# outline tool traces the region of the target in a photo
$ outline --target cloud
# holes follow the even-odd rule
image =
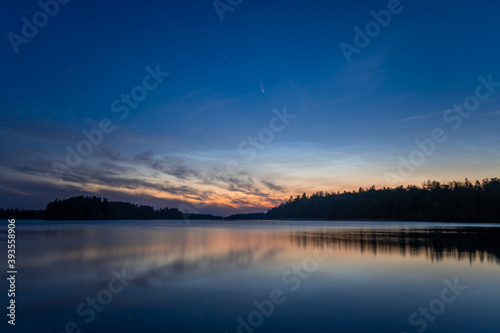
[[[62,198],[72,195],[89,194],[103,195],[110,194],[114,197],[126,197],[133,200],[133,196],[154,202],[165,202],[191,205],[197,202],[206,203],[209,210],[236,212],[236,206],[265,209],[282,200],[281,194],[284,190],[281,186],[266,180],[258,181],[246,170],[230,176],[225,169],[224,159],[220,159],[220,154],[180,154],[173,152],[160,154],[151,149],[139,151],[125,141],[120,144],[126,144],[128,150],[116,149],[114,143],[95,146],[91,155],[83,158],[82,163],[74,168],[65,167],[62,173],[56,174],[53,169],[53,161],[65,165],[66,150],[57,145],[46,150],[42,156],[40,151],[29,152],[25,149],[23,155],[6,154],[0,163],[0,169],[6,170],[1,178],[13,176],[21,183],[33,182]],[[43,205],[55,198],[40,197],[38,191],[33,193]],[[19,188],[18,195],[32,192]],[[260,166],[254,172],[261,179]]]
[[[99,167],[115,175],[132,173],[133,172],[137,171],[137,169],[131,167],[123,166],[109,162],[105,161],[101,161],[99,164]]]
[[[8,114],[0,115],[0,125],[3,129],[3,131],[7,132],[23,141],[27,140],[36,142],[40,140],[46,142],[66,144],[75,144],[84,137],[81,132],[83,129],[98,128],[98,123],[92,121],[87,119],[78,121],[74,118],[67,119],[53,120],[48,119],[42,116],[34,116],[29,114],[13,116]]]
[[[420,120],[434,117],[443,115],[444,111],[440,111],[438,112],[430,113],[419,115],[414,116],[402,119],[399,120],[402,122],[403,122],[415,120]]]
[[[281,192],[285,191],[283,187],[272,183],[267,181],[262,181],[263,184],[270,189],[273,190]]]
[[[178,158],[172,157],[155,157],[153,152],[150,150],[145,152],[138,154],[134,156],[134,160],[152,169],[160,172],[164,174],[174,176],[181,179],[187,179],[191,177],[199,178],[199,172],[196,170],[186,165],[183,161]]]
[[[381,85],[385,80],[386,71],[381,65],[387,54],[387,50],[380,49],[374,53],[370,54],[358,59],[347,65],[339,72],[342,84],[356,87],[363,86],[370,86],[370,88],[375,88]]]

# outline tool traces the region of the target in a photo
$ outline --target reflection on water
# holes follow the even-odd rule
[[[500,230],[496,228],[439,228],[415,230],[409,229],[381,230],[326,230],[295,232],[291,232],[291,245],[306,248],[327,248],[342,249],[351,251],[368,252],[374,254],[396,254],[415,257],[423,256],[432,261],[441,261],[445,259],[468,260],[471,264],[477,260],[481,262],[487,261],[500,264]]]
[[[290,222],[286,223],[225,223],[203,222],[187,225],[182,222],[145,221],[121,222],[94,223],[19,223],[17,236],[18,264],[18,321],[16,327],[20,331],[64,332],[66,323],[73,320],[83,332],[238,332],[286,332],[290,331],[361,332],[417,332],[418,326],[411,326],[408,321],[410,314],[439,296],[444,280],[457,278],[470,288],[433,322],[429,322],[428,332],[494,332],[500,323],[497,313],[500,290],[498,280],[500,269],[500,229],[497,225],[483,226],[443,225],[439,224]],[[123,269],[136,276],[99,311],[95,310],[95,318],[90,323],[84,322],[88,317],[77,314],[77,307],[89,297],[94,297],[107,288],[114,273]],[[245,318],[255,310],[254,301],[264,301],[274,289],[282,290],[287,300],[257,327],[238,327],[237,317]],[[317,253],[328,253],[328,257],[304,277],[296,290],[292,290],[283,275]],[[6,238],[3,232],[0,238],[3,244]]]

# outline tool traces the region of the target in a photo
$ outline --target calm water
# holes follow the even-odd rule
[[[18,276],[16,298],[17,305],[16,332],[66,332],[127,332],[385,332],[498,332],[500,325],[500,225],[471,225],[376,222],[212,222],[156,221],[70,222],[17,221]],[[2,254],[6,257],[5,227],[0,235]],[[4,316],[2,327],[8,326]],[[2,270],[7,271],[3,258]]]

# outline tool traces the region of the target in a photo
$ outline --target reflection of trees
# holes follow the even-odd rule
[[[417,257],[423,255],[432,261],[440,261],[444,259],[468,260],[472,263],[477,260],[500,263],[500,242],[499,244],[500,229],[494,228],[444,228],[442,229],[392,229],[382,230],[356,229],[303,231],[290,233],[290,239],[292,246],[303,248],[316,248],[320,249],[329,248],[341,250],[366,252],[374,254],[381,253],[391,254],[398,253],[404,256],[408,255]]]

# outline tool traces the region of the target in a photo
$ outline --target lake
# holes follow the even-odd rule
[[[253,221],[85,221],[79,222],[17,221],[16,332],[229,332],[395,332],[464,332],[485,333],[497,332],[500,325],[500,225],[385,222]],[[6,253],[5,225],[1,234],[2,252]],[[7,260],[2,260],[5,273]],[[3,327],[7,326],[4,314]]]

